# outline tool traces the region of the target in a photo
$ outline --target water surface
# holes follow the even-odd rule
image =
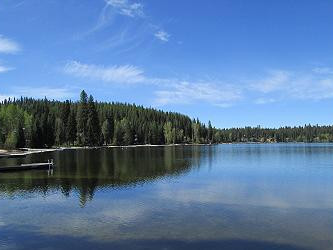
[[[251,144],[233,145],[156,147],[97,149],[68,150],[57,152],[32,155],[24,159],[0,159],[0,165],[13,165],[24,162],[38,162],[53,158],[56,164],[53,174],[45,170],[29,171],[17,173],[0,173],[0,249],[217,249],[285,249],[289,250],[308,249],[333,249],[333,144],[275,144],[269,145]]]

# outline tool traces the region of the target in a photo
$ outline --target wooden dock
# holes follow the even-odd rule
[[[16,171],[31,170],[42,169],[46,169],[50,170],[53,169],[54,165],[54,164],[53,160],[49,160],[48,162],[42,163],[20,164],[22,165],[12,166],[0,167],[0,172],[9,172]]]

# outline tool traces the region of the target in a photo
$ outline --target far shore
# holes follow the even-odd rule
[[[28,148],[14,149],[12,150],[0,149],[0,158],[15,158],[24,157],[31,154],[50,152],[60,151],[65,150],[88,149],[112,148],[126,148],[147,147],[161,147],[182,146],[193,146],[216,145],[214,144],[173,144],[161,145],[145,144],[143,145],[128,145],[118,146],[114,145],[94,146],[72,146],[64,147],[48,148],[42,149]]]
[[[51,152],[66,150],[89,149],[112,148],[126,148],[149,147],[163,147],[186,146],[208,146],[217,145],[222,144],[220,145],[233,144],[278,144],[278,142],[239,142],[237,143],[228,143],[206,144],[174,144],[156,145],[152,144],[134,145],[128,145],[118,146],[114,145],[94,146],[74,146],[60,147],[40,149],[30,148],[24,148],[9,150],[4,149],[0,149],[0,158],[18,158],[27,156],[27,155],[40,153]],[[285,143],[294,143],[305,144],[305,142],[282,142]],[[315,142],[318,143],[322,143],[320,142]]]

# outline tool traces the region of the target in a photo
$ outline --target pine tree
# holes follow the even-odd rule
[[[25,137],[24,130],[21,122],[19,122],[17,129],[17,136],[16,143],[15,147],[18,148],[24,148],[26,145],[25,141],[26,143]]]
[[[152,144],[159,145],[157,144],[161,144],[161,134],[159,129],[158,124],[157,124],[153,122],[152,121],[151,126]]]
[[[67,145],[76,143],[82,146],[89,145],[93,146],[102,144],[103,139],[106,144],[113,143],[118,145],[151,143],[156,144],[218,142],[333,142],[333,126],[315,126],[307,125],[295,127],[283,127],[276,129],[261,128],[260,126],[253,127],[222,129],[215,129],[209,121],[207,126],[196,119],[192,121],[189,117],[176,113],[159,111],[151,108],[127,104],[115,103],[95,103],[92,97],[88,99],[87,94],[82,90],[80,101],[75,103],[68,101],[64,102],[44,100],[37,100],[30,98],[10,99],[0,102],[0,147],[8,147],[15,148],[24,146],[38,148],[51,147],[55,144],[55,140],[57,136],[57,144],[61,145],[66,143]],[[104,123],[102,131],[100,121]]]
[[[80,102],[78,106],[77,117],[77,136],[78,144],[82,146],[85,145],[86,145],[87,137],[87,126],[86,128],[88,117],[88,109],[87,105],[88,101],[86,92],[83,89],[80,95]]]
[[[66,131],[66,140],[68,144],[74,145],[76,139],[77,127],[75,112],[73,109],[70,112],[67,124]]]
[[[124,131],[123,137],[123,141],[124,145],[129,145],[133,144],[134,138],[134,134],[132,132],[130,124],[126,118],[125,118],[121,121],[121,125]]]
[[[210,120],[208,123],[208,127],[207,138],[209,143],[211,143],[213,139],[213,130]]]
[[[87,129],[87,136],[86,140],[88,145],[91,146],[96,146],[100,144],[100,140],[101,132],[98,114],[96,108],[92,95],[89,96],[88,105],[88,110]]]
[[[55,122],[55,141],[58,146],[60,146],[64,143],[65,139],[65,129],[63,121],[59,118],[57,118]]]
[[[46,145],[43,145],[42,134],[42,130],[40,126],[40,122],[39,117],[36,117],[33,122],[31,130],[31,146],[34,148],[42,148]]]
[[[60,117],[64,124],[65,129],[67,126],[70,114],[70,103],[67,99],[66,101],[62,106],[60,113]]]
[[[54,145],[55,141],[55,120],[56,122],[55,114],[53,113],[49,113],[47,120],[47,133],[46,144],[48,147],[52,147]]]

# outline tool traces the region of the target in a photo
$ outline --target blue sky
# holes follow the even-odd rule
[[[84,89],[98,100],[128,102],[186,114],[206,122],[210,120],[218,127],[262,126],[275,127],[288,125],[319,124],[333,124],[333,0],[210,0],[206,1],[176,0],[0,0],[0,99],[21,95],[42,98],[46,96],[50,99],[78,99],[79,92]]]

